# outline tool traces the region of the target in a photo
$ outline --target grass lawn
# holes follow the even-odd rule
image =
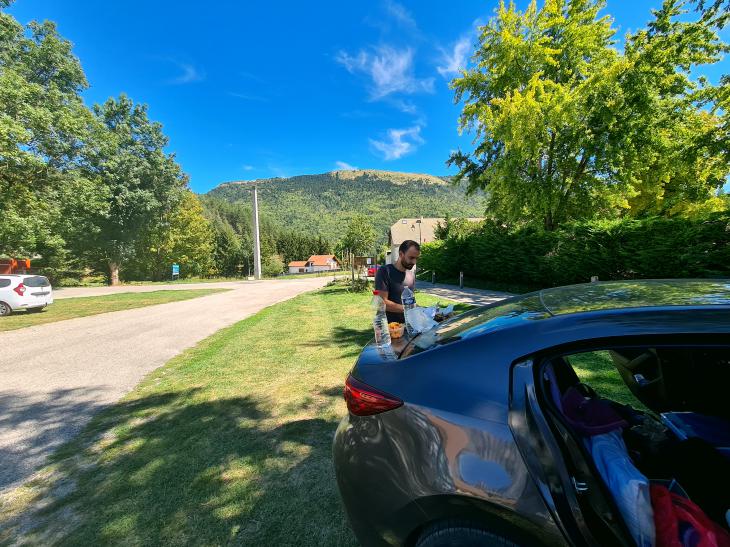
[[[0,331],[5,331],[80,317],[136,308],[191,299],[224,291],[229,289],[198,289],[194,290],[165,290],[143,293],[125,293],[96,297],[65,298],[57,300],[41,312],[33,313],[25,311],[19,311],[10,316],[0,318]]]
[[[174,280],[170,279],[161,281],[126,281],[121,283],[122,286],[127,285],[134,286],[141,285],[182,284],[209,283],[228,282],[243,281],[246,277],[215,277],[211,278],[193,277]],[[80,280],[66,278],[61,280],[57,285],[59,288],[78,287],[105,287],[109,284],[104,280],[103,276],[96,276],[92,278]]]
[[[363,345],[371,338],[369,294],[350,294],[342,287],[330,287],[271,307],[217,333],[153,372],[122,401],[95,417],[85,431],[58,451],[49,465],[27,484],[0,498],[0,544],[15,536],[33,544],[93,545],[106,544],[145,545],[270,545],[327,546],[356,544],[340,505],[331,462],[331,442],[337,424],[347,410],[341,395],[344,378]],[[419,294],[419,304],[432,304],[436,299]]]
[[[630,391],[616,369],[610,356],[607,351],[595,351],[569,356],[568,361],[573,367],[581,382],[589,385],[601,396],[624,404],[628,404],[636,409],[644,411],[648,410]]]

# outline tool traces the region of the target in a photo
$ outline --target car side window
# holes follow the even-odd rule
[[[11,282],[9,279],[0,279],[0,288],[2,288],[10,286]]]
[[[622,404],[627,404],[637,409],[644,411],[648,410],[645,406],[627,387],[616,367],[608,351],[593,351],[567,356],[566,359],[573,369],[581,382],[593,388],[597,394],[604,398],[613,400]]]

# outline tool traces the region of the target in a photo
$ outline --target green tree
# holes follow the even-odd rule
[[[601,0],[546,0],[541,10],[533,0],[524,13],[501,2],[496,15],[481,30],[478,49],[474,55],[475,67],[452,82],[457,101],[465,101],[460,123],[462,130],[475,130],[478,142],[473,154],[455,153],[449,161],[460,168],[457,180],[467,179],[471,190],[486,189],[491,210],[506,220],[539,220],[549,230],[568,218],[590,215],[594,211],[615,204],[621,189],[603,183],[614,159],[604,147],[606,128],[600,126],[604,100],[609,97],[619,54],[611,47],[614,31],[607,16],[597,17],[605,3]]]
[[[716,112],[727,92],[700,81],[697,86],[687,77],[693,66],[716,61],[725,48],[716,35],[717,22],[706,19],[690,23],[677,21],[681,11],[677,0],[666,0],[648,30],[628,37],[625,55],[614,49],[610,18],[597,16],[606,3],[602,0],[546,0],[541,10],[533,0],[524,13],[502,2],[496,14],[481,31],[474,67],[452,82],[457,101],[465,101],[459,126],[476,134],[474,152],[453,154],[448,162],[460,167],[456,180],[467,180],[470,190],[484,189],[492,212],[500,220],[516,223],[539,223],[549,230],[570,219],[614,216],[630,210],[635,214],[672,211],[679,203],[707,201],[727,174],[727,140],[722,139],[722,122]]]
[[[155,226],[156,222],[176,207],[186,186],[186,178],[182,173],[173,155],[164,153],[164,148],[168,142],[161,125],[148,119],[146,105],[135,104],[124,94],[117,99],[110,98],[102,105],[95,105],[94,112],[100,123],[100,128],[95,137],[95,146],[90,155],[90,168],[107,190],[108,209],[104,215],[99,215],[95,221],[98,231],[89,241],[88,251],[97,262],[107,266],[111,284],[119,283],[119,267],[133,257],[136,243],[140,236]]]
[[[689,20],[683,17],[686,13],[677,0],[666,0],[647,27],[627,37],[625,57],[629,67],[620,77],[625,106],[617,117],[620,126],[629,127],[630,143],[625,138],[622,147],[635,146],[634,161],[625,163],[622,176],[631,182],[635,191],[629,202],[633,216],[652,214],[678,214],[697,208],[698,204],[712,200],[730,172],[730,150],[727,120],[723,121],[720,113],[730,105],[728,89],[722,86],[713,86],[703,78],[695,79],[690,72],[696,67],[718,62],[729,49],[717,36],[719,19],[702,17],[698,20]]]
[[[159,221],[142,234],[137,242],[135,256],[127,270],[136,277],[143,279],[161,280],[169,278],[173,262],[179,264],[181,277],[206,276],[214,273],[214,233],[209,221],[203,214],[203,208],[195,194],[185,190],[178,205],[171,211],[164,214]]]
[[[368,218],[363,215],[355,215],[350,222],[345,234],[339,244],[339,248],[356,256],[371,256],[375,250],[375,245],[377,238],[377,234]]]
[[[93,122],[93,116],[83,103],[80,93],[89,86],[79,61],[72,53],[70,43],[59,35],[54,24],[32,22],[25,28],[9,15],[0,12],[0,147],[0,252],[19,256],[42,255],[46,261],[60,264],[69,259],[68,250],[73,241],[81,241],[93,229],[87,219],[104,211],[104,188],[85,169],[85,149]]]

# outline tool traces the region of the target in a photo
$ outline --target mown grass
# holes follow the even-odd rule
[[[33,480],[0,498],[0,543],[12,539],[33,544],[87,545],[114,544],[137,545],[268,545],[327,546],[356,544],[340,505],[331,460],[331,442],[336,427],[346,410],[341,394],[345,375],[371,334],[369,293],[350,293],[342,286],[333,286],[271,307],[212,336],[149,375],[131,394],[93,419],[82,434],[62,448]],[[436,300],[421,294],[418,301],[426,306]]]
[[[106,296],[69,298],[59,299],[42,311],[34,313],[23,310],[15,312],[10,316],[0,317],[0,331],[5,331],[103,313],[137,308],[166,303],[186,300],[225,291],[230,289],[193,289],[191,290],[165,290],[142,293],[124,293]]]
[[[648,410],[630,391],[616,369],[610,356],[607,351],[596,351],[568,356],[568,361],[573,367],[581,382],[589,385],[601,396],[621,403],[630,405],[636,409],[644,411]]]

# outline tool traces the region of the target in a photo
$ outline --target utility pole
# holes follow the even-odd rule
[[[258,209],[257,186],[253,185],[253,216],[254,238],[254,276],[257,280],[261,279],[261,259],[260,244],[259,221]]]

